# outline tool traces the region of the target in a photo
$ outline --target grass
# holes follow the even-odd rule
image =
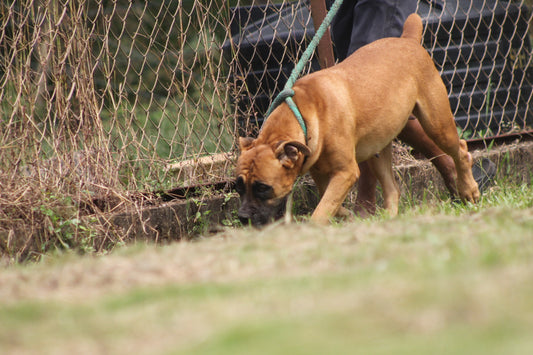
[[[498,182],[476,207],[430,202],[413,205],[404,202],[404,211],[396,219],[384,216],[321,228],[309,224],[275,225],[262,229],[228,229],[213,237],[159,247],[140,245],[123,248],[106,256],[79,257],[73,254],[51,257],[38,264],[10,266],[0,270],[0,349],[2,353],[76,353],[265,354],[322,354],[326,353],[395,354],[524,354],[533,351],[533,297],[533,185]]]

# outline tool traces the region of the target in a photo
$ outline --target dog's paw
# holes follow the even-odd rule
[[[348,209],[342,206],[341,206],[337,212],[335,216],[336,218],[345,219],[345,220],[350,218],[353,217],[353,213]]]
[[[470,182],[466,184],[458,184],[459,193],[462,201],[465,202],[477,203],[479,200],[481,195],[479,190],[478,185],[473,178],[472,178]]]

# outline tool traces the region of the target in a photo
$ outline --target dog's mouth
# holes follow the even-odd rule
[[[281,198],[272,205],[268,205],[264,204],[258,205],[242,204],[238,214],[239,219],[244,226],[250,225],[255,227],[259,227],[263,226],[280,219],[284,216],[286,210],[286,206],[287,196]]]
[[[286,196],[282,198],[278,205],[276,214],[275,215],[275,220],[277,220],[283,218],[286,212],[287,202],[288,196]]]

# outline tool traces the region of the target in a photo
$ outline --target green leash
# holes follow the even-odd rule
[[[279,106],[282,102],[286,102],[289,107],[292,111],[297,119],[303,131],[307,144],[307,127],[297,106],[292,98],[296,94],[292,88],[296,80],[303,70],[305,64],[311,57],[338,10],[344,0],[335,0],[323,21],[300,59],[291,73],[282,91],[274,99],[267,112],[265,117],[267,119],[275,108]],[[288,197],[286,204],[286,209],[284,221],[286,223],[290,223],[292,219],[292,210],[294,189],[292,189]]]
[[[268,118],[274,109],[284,101],[286,102],[296,117],[302,129],[307,141],[307,128],[302,116],[297,106],[292,98],[295,94],[292,88],[296,80],[303,70],[306,63],[311,57],[338,10],[342,4],[343,0],[335,0],[323,21],[300,59],[291,73],[283,89],[276,97],[273,101],[266,114],[266,118]]]

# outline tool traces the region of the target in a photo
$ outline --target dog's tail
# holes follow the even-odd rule
[[[422,38],[423,26],[420,16],[414,13],[409,15],[405,22],[403,27],[403,31],[401,37],[404,38],[408,38],[416,40],[418,42],[420,42]]]

